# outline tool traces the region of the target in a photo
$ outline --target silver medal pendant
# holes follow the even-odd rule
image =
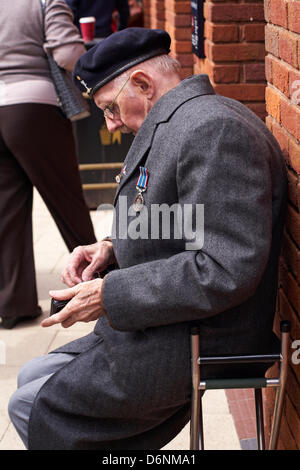
[[[144,199],[142,193],[139,193],[135,198],[133,202],[133,208],[135,212],[141,212],[142,209],[144,204]]]

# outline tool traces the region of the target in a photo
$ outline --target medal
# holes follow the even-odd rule
[[[141,212],[142,209],[144,204],[144,198],[142,193],[146,191],[148,182],[148,178],[149,176],[147,168],[143,167],[140,167],[140,172],[138,180],[136,186],[137,191],[138,189],[138,193],[133,202],[133,208],[135,212]]]
[[[142,193],[139,193],[135,198],[133,202],[133,208],[135,212],[141,212],[142,209],[144,204],[144,199]]]
[[[126,176],[127,172],[126,174],[126,164],[121,171],[122,172],[118,174],[115,178],[116,181],[119,185],[123,176]]]

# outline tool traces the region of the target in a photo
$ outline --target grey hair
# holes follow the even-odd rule
[[[128,79],[133,71],[138,69],[145,70],[150,72],[154,70],[163,74],[170,74],[174,73],[179,74],[181,66],[179,62],[175,59],[166,54],[164,54],[152,58],[145,61],[137,65],[126,71],[117,77],[113,80],[113,84],[118,87]]]

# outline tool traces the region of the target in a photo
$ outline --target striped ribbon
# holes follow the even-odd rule
[[[148,182],[148,177],[149,177],[147,168],[143,167],[140,167],[140,172],[136,187],[137,189],[142,191],[146,191]]]

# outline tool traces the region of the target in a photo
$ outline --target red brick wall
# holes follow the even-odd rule
[[[213,1],[207,0],[204,5],[205,27],[205,59],[195,58],[195,73],[208,73],[217,93],[239,100],[245,104],[262,118],[265,118],[265,75],[264,64],[265,56],[264,33],[265,24],[264,15],[263,0],[246,1],[242,0],[221,1],[217,0]]]
[[[166,19],[165,28],[170,35],[172,40],[171,47],[171,55],[181,63],[182,69],[181,74],[183,79],[193,74],[193,60],[191,38],[192,31],[191,30],[191,5],[190,0],[165,0],[165,21]]]
[[[280,271],[280,284],[278,300],[278,310],[276,320],[276,329],[279,335],[279,319],[290,319],[292,324],[288,382],[283,419],[281,428],[279,449],[300,449],[300,364],[296,364],[300,358],[297,349],[293,348],[295,340],[300,340],[300,182],[299,178],[300,172],[300,43],[300,1],[286,0],[265,0],[266,34],[266,76],[268,84],[266,90],[267,124],[280,144],[286,160],[289,184],[289,195],[288,208]],[[274,399],[274,392],[268,389],[265,398],[267,432],[270,427],[270,412]]]

